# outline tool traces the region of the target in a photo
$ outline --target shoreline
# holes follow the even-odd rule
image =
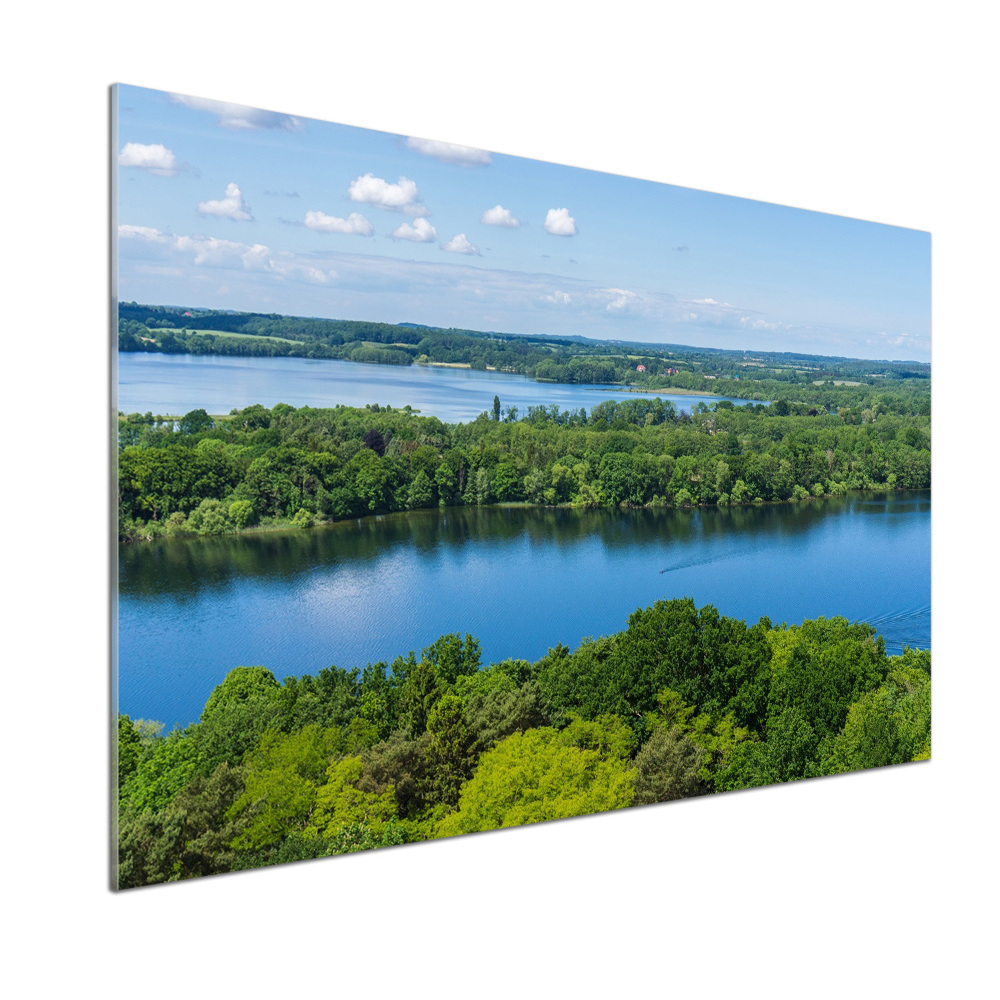
[[[452,505],[448,507],[422,507],[376,513],[330,520],[317,521],[307,526],[294,526],[291,518],[245,528],[206,534],[182,531],[170,534],[160,531],[152,535],[142,535],[132,538],[117,537],[117,545],[131,545],[161,541],[188,540],[199,538],[228,538],[255,534],[296,533],[334,527],[356,521],[404,515],[433,510],[514,509],[615,511],[644,510],[671,510],[691,513],[711,509],[720,510],[819,502],[841,496],[904,493],[930,493],[931,489],[917,489],[887,488],[867,490],[855,489],[839,494],[828,494],[818,497],[812,495],[796,499],[761,501],[754,500],[738,504],[702,504],[678,506],[669,503],[636,505],[624,504],[609,506],[587,506],[571,503],[553,504],[537,504],[524,501],[514,501],[482,505],[474,504]]]

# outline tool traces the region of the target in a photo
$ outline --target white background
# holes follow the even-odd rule
[[[18,6],[5,15],[5,118],[4,337],[5,704],[3,889],[10,955],[2,974],[18,997],[78,996],[97,991],[143,996],[393,995],[443,996],[677,994],[708,996],[981,996],[994,984],[996,831],[995,441],[997,290],[996,57],[981,4],[828,3],[455,3],[158,5],[125,3]],[[107,891],[107,511],[108,87],[115,80],[929,230],[933,233],[935,410],[934,618],[935,702],[934,761],[882,771],[117,895]]]

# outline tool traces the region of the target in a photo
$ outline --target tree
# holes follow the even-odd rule
[[[363,445],[375,452],[380,458],[385,454],[386,445],[383,436],[378,429],[372,428],[367,431],[363,438]]]
[[[453,694],[446,694],[435,705],[428,717],[427,731],[432,735],[427,751],[428,762],[432,770],[436,801],[452,806],[457,803],[461,788],[473,772],[477,757],[475,746],[477,742],[477,733],[471,728],[466,720],[461,699]]]
[[[196,434],[212,428],[214,424],[212,419],[205,410],[200,408],[190,411],[181,418],[179,425],[180,433],[187,435]]]
[[[705,794],[712,791],[712,786],[701,777],[700,770],[702,763],[702,750],[676,726],[655,726],[649,740],[636,756],[634,769],[635,805],[663,802]]]
[[[865,694],[850,708],[842,731],[833,741],[826,769],[829,774],[911,761],[919,756],[926,745],[928,756],[931,725],[930,677],[921,669],[895,668],[881,687]]]
[[[410,663],[399,662],[401,687],[400,691],[401,721],[408,726],[412,735],[418,735],[426,729],[429,714],[439,700],[455,683],[459,676],[475,673],[479,666],[480,644],[468,633],[464,639],[456,633],[443,636],[422,651],[421,658]]]
[[[204,499],[187,519],[187,527],[201,534],[221,534],[231,529],[232,525],[229,519],[229,507],[222,501],[215,499]]]
[[[501,404],[498,395],[495,395],[494,398],[492,410],[492,416],[494,421],[499,422],[501,410]]]
[[[210,770],[224,761],[234,766],[240,763],[247,752],[256,747],[267,731],[284,727],[287,719],[287,702],[284,693],[271,672],[262,667],[238,667],[231,671],[208,699],[199,724],[190,727],[185,735],[191,742],[204,766]]]
[[[496,500],[500,502],[515,500],[521,496],[521,480],[516,468],[509,462],[501,462],[496,467],[493,474],[492,487],[491,491]]]
[[[130,810],[137,817],[141,812],[162,810],[177,793],[194,778],[210,774],[213,768],[192,736],[193,726],[184,731],[176,730],[164,738],[157,738],[144,750],[136,768],[120,791],[120,804],[123,815]]]
[[[244,499],[232,501],[229,508],[229,517],[236,528],[241,530],[249,525],[255,517],[255,512],[252,504],[248,501]]]
[[[281,687],[271,671],[262,666],[239,666],[229,671],[221,683],[216,686],[206,703],[201,718],[203,723],[221,710],[263,698],[267,700],[276,700],[280,695]]]
[[[439,837],[517,826],[529,823],[589,814],[626,807],[632,803],[634,794],[631,773],[620,759],[603,759],[599,752],[565,745],[556,729],[545,727],[512,734],[482,756],[475,773],[461,792],[458,810],[441,820],[436,832]]]
[[[429,507],[434,505],[433,483],[425,470],[421,469],[411,482],[408,491],[408,499],[407,504],[411,509]]]
[[[432,737],[430,733],[424,732],[419,739],[408,739],[404,733],[397,731],[386,740],[361,753],[363,769],[356,786],[366,793],[380,795],[392,789],[394,795],[397,815],[403,820],[413,819],[422,813],[431,803],[434,793],[432,772],[428,756],[428,750]]]
[[[313,833],[329,838],[334,837],[342,829],[353,824],[364,824],[377,832],[385,822],[396,815],[394,790],[390,787],[380,794],[365,792],[358,787],[358,779],[362,776],[363,765],[361,757],[354,756],[344,758],[329,765],[326,776],[327,780],[317,792],[314,811],[306,831],[307,836]]]
[[[550,724],[542,706],[541,690],[537,682],[529,680],[518,688],[510,681],[510,687],[496,687],[486,691],[475,690],[467,697],[466,712],[470,728],[477,734],[477,747],[481,750],[488,749],[499,741],[515,732]]]
[[[448,464],[442,463],[435,472],[434,478],[439,498],[439,505],[443,507],[455,504],[457,497],[457,479],[455,474]]]
[[[852,704],[883,681],[889,669],[889,662],[884,651],[884,642],[870,625],[848,623],[844,618],[819,619],[769,633],[769,641],[773,644],[772,680],[769,691],[767,733],[769,740],[771,723],[786,709],[795,708],[810,726],[819,740],[836,736],[842,727]]]
[[[135,772],[140,760],[142,746],[140,736],[137,730],[129,716],[119,713],[118,718],[117,750],[118,772],[118,786],[120,792],[128,778]]]
[[[241,771],[222,764],[211,776],[195,778],[182,789],[170,803],[161,809],[143,809],[133,806],[126,811],[119,823],[118,863],[118,886],[125,888],[207,875],[232,870],[236,856],[228,845],[241,831],[241,822],[228,819],[228,810],[243,788]]]
[[[231,843],[238,850],[253,850],[275,844],[292,831],[305,829],[315,807],[318,788],[326,779],[326,771],[332,757],[343,747],[343,735],[337,727],[323,729],[314,725],[308,725],[289,735],[276,730],[266,732],[257,747],[247,755],[244,765],[244,790],[230,809],[229,818],[248,817],[246,827]]]

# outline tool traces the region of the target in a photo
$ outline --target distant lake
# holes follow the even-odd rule
[[[484,664],[516,656],[534,661],[559,641],[575,648],[582,638],[621,631],[632,612],[661,598],[692,596],[697,606],[713,603],[722,614],[753,622],[766,615],[776,624],[837,615],[874,624],[891,652],[930,645],[930,492],[851,495],[812,502],[722,509],[607,511],[491,507],[424,510],[349,521],[309,531],[167,540],[121,546],[118,633],[120,710],[131,715],[184,725],[197,719],[210,692],[233,666],[264,664],[279,678],[314,672],[332,664],[348,668],[419,650],[447,632],[469,632],[481,640]]]
[[[368,364],[337,360],[292,358],[250,358],[119,352],[118,357],[118,410],[178,416],[200,407],[217,416],[258,402],[269,408],[281,401],[295,407],[363,406],[371,402],[400,408],[406,405],[450,423],[467,422],[492,409],[494,396],[499,396],[503,409],[515,405],[523,416],[528,406],[555,405],[561,410],[591,409],[607,399],[662,398],[689,412],[699,401],[710,405],[725,397],[658,393],[641,393],[605,386],[537,382],[521,375],[416,365],[406,367]],[[749,401],[733,399],[740,406]]]

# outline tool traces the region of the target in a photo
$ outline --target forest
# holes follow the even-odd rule
[[[146,305],[123,301],[118,307],[118,347],[119,351],[233,355],[248,357],[290,356],[397,365],[446,364],[520,374],[543,381],[567,383],[633,385],[639,388],[677,389],[766,401],[788,396],[791,385],[807,392],[821,384],[824,404],[848,398],[838,391],[860,385],[894,390],[914,383],[929,392],[930,366],[925,363],[874,361],[793,353],[717,349],[560,336],[524,335],[431,327],[408,323],[394,324]]]
[[[776,627],[765,617],[752,627],[687,599],[663,600],[632,613],[623,632],[583,641],[574,651],[559,643],[536,662],[514,659],[483,666],[478,641],[470,635],[446,634],[425,649],[361,668],[330,668],[281,682],[264,666],[236,666],[212,692],[198,722],[164,735],[158,722],[117,716],[118,885],[127,888],[649,804],[930,758],[930,651],[908,649],[890,658],[873,627],[835,617]]]
[[[814,386],[807,402],[780,400],[767,404],[698,403],[690,412],[662,399],[606,400],[588,412],[531,406],[522,415],[496,398],[492,410],[465,424],[446,424],[436,418],[386,406],[320,408],[253,405],[218,418],[197,409],[177,419],[150,414],[118,415],[119,538],[129,541],[184,534],[210,534],[275,527],[306,528],[329,521],[418,508],[509,503],[590,508],[729,505],[813,500],[854,490],[929,489],[931,480],[929,395],[923,390],[839,386],[842,406],[821,402],[828,389]]]

